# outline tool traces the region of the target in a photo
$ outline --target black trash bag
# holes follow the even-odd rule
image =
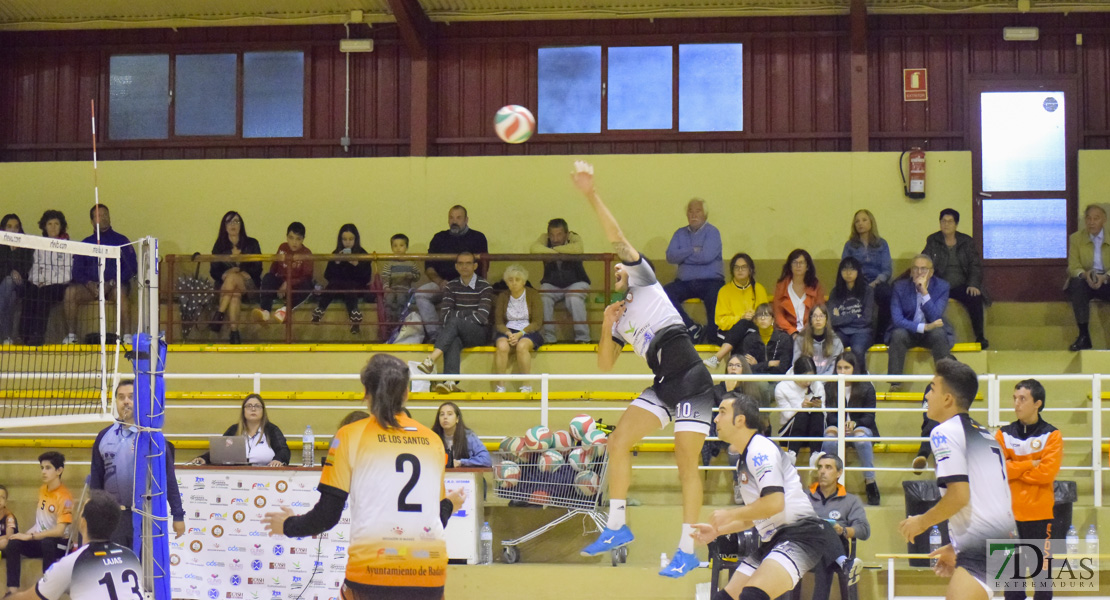
[[[1073,507],[1078,498],[1076,481],[1054,481],[1054,508],[1052,528],[1049,536],[1053,539],[1064,539],[1068,528],[1072,525]]]
[[[939,502],[941,496],[939,488],[934,480],[913,480],[902,482],[904,490],[906,517],[923,514]],[[916,537],[913,542],[908,544],[908,553],[925,554],[930,553],[929,538],[930,528]],[[946,520],[938,525],[942,539],[942,546],[949,544],[948,524]],[[909,564],[915,567],[930,567],[930,561],[926,559],[910,559]]]

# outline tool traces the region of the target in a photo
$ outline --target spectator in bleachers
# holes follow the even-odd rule
[[[218,333],[225,318],[229,320],[230,343],[240,344],[239,321],[242,300],[245,294],[259,289],[262,270],[262,262],[240,262],[234,259],[228,261],[211,263],[210,274],[220,292],[218,310],[209,326],[212,331]],[[221,219],[219,233],[211,251],[212,255],[255,255],[262,253],[257,239],[248,236],[241,215],[235,211],[228,211]]]
[[[465,348],[488,343],[490,317],[493,300],[493,287],[476,273],[478,266],[476,255],[468,251],[457,254],[455,265],[459,275],[444,286],[437,323],[443,325],[437,332],[434,351],[418,366],[423,373],[431,373],[434,369],[436,360],[443,356],[444,374],[456,374],[460,373],[461,351]],[[434,386],[433,390],[439,393],[461,392],[455,381],[441,381]]]
[[[823,438],[825,415],[820,412],[805,412],[797,410],[808,408],[815,409],[824,407],[824,388],[820,381],[806,381],[788,380],[779,382],[776,386],[774,394],[777,407],[785,410],[779,412],[779,436],[799,438]],[[823,443],[819,440],[812,441],[790,440],[785,443],[792,460],[796,462],[797,452],[804,447],[811,448],[811,456],[814,461]],[[796,376],[814,375],[816,371],[813,359],[807,356],[803,356],[793,363],[793,371]]]
[[[863,282],[873,289],[878,316],[877,331],[886,331],[890,321],[890,306],[892,271],[892,262],[890,250],[886,241],[880,236],[874,215],[868,209],[861,209],[855,213],[850,236],[842,251],[842,260],[849,257],[855,258],[860,266],[858,273],[863,276]]]
[[[794,338],[793,361],[803,356],[807,356],[813,359],[816,367],[816,373],[820,375],[833,373],[836,368],[836,358],[844,351],[844,347],[840,339],[829,326],[829,318],[827,306],[819,304],[809,312],[805,329]]]
[[[521,374],[529,374],[531,370],[531,352],[541,346],[544,342],[540,330],[542,326],[543,308],[540,293],[524,285],[529,275],[521,265],[512,264],[504,270],[503,279],[508,289],[497,296],[494,305],[494,315],[495,369],[498,374],[508,373],[510,352],[515,355],[518,369]],[[531,382],[523,382],[519,389],[523,393],[532,393]],[[504,392],[507,384],[503,381],[494,387],[496,392]]]
[[[48,451],[39,456],[42,484],[38,496],[35,524],[27,531],[10,535],[5,553],[7,585],[9,595],[18,592],[21,575],[21,558],[42,558],[43,573],[65,555],[68,546],[67,529],[72,522],[73,498],[69,490],[61,481],[65,464],[65,456],[55,451]]]
[[[359,300],[368,288],[372,275],[372,262],[367,260],[346,260],[338,259],[327,262],[324,275],[326,285],[319,298],[311,318],[313,323],[319,323],[333,300],[339,299],[346,304],[351,334],[358,334],[363,315],[359,308]],[[337,256],[367,254],[366,250],[361,246],[359,231],[354,224],[349,223],[342,225],[337,235],[337,244],[333,253]]]
[[[832,328],[845,347],[851,349],[860,360],[861,364],[866,364],[866,354],[874,339],[873,317],[875,310],[875,291],[873,287],[865,284],[859,277],[861,266],[858,260],[850,256],[841,260],[835,285],[829,296],[828,306],[830,310]]]
[[[231,425],[222,435],[226,437],[243,436],[247,438],[247,459],[252,466],[260,466],[279,467],[288,465],[291,455],[285,436],[279,427],[269,420],[265,404],[260,394],[252,393],[245,398],[242,404],[239,422]],[[210,463],[210,454],[207,452],[193,460],[193,464],[204,465]]]
[[[90,489],[106,490],[121,509],[120,519],[111,538],[111,542],[133,549],[134,535],[132,513],[136,467],[135,448],[138,430],[136,426],[134,407],[135,382],[129,379],[120,381],[115,390],[114,397],[118,422],[103,429],[96,437],[92,449],[90,474],[88,482]],[[172,518],[172,527],[177,539],[185,534],[184,512],[174,467],[174,447],[167,442],[165,457],[167,489],[166,497]]]
[[[847,492],[843,485],[838,484],[844,468],[843,460],[834,453],[823,453],[817,461],[817,481],[809,488],[808,495],[815,512],[819,518],[836,522],[833,526],[835,531],[841,538],[844,552],[854,557],[856,553],[850,551],[851,540],[867,540],[870,536],[870,526],[865,509],[858,497]],[[834,569],[822,569],[818,567],[814,571],[814,583],[812,600],[828,600]],[[845,577],[843,570],[836,570],[839,576]]]
[[[705,339],[716,341],[715,306],[718,292],[724,283],[722,249],[722,243],[719,230],[707,221],[706,202],[700,198],[693,198],[686,205],[686,216],[689,224],[675,231],[666,250],[666,261],[677,266],[676,278],[663,287],[696,343]],[[700,299],[705,309],[707,323],[704,329],[689,317],[681,303],[690,298]]]
[[[1016,420],[996,431],[995,436],[1005,457],[1006,476],[1011,492],[1012,507],[1019,538],[1025,540],[1044,540],[1042,547],[1048,552],[1051,539],[1060,537],[1060,533],[1052,531],[1055,500],[1054,486],[1063,458],[1063,438],[1059,430],[1041,418],[1046,398],[1044,386],[1036,379],[1027,379],[1019,382],[1014,388],[1013,401]],[[1025,589],[1004,592],[1005,600],[1017,600],[1025,597]],[[1051,590],[1036,590],[1033,600],[1046,600],[1052,598]]]
[[[437,409],[437,417],[431,429],[442,439],[448,458],[448,468],[463,467],[490,467],[492,463],[489,452],[476,434],[465,425],[461,411],[456,403],[450,402],[445,402]]]
[[[425,266],[425,274],[430,281],[416,289],[415,302],[425,329],[425,339],[434,340],[442,321],[437,314],[437,307],[443,300],[448,283],[459,278],[459,271],[447,261],[426,261]],[[455,205],[449,210],[448,217],[449,228],[434,235],[429,245],[428,254],[458,254],[464,252],[471,254],[476,259],[488,253],[488,241],[483,233],[469,228],[468,214],[466,208],[460,205]],[[487,263],[475,264],[478,277],[484,280]]]
[[[816,305],[824,302],[825,293],[817,277],[814,263],[809,253],[803,249],[795,249],[789,254],[777,283],[773,297],[775,320],[775,326],[792,336],[805,327],[807,313]]]
[[[23,292],[34,258],[34,250],[3,245],[0,248],[0,339],[3,345],[13,345],[15,336],[15,322],[17,301]],[[6,232],[24,234],[20,218],[14,214],[7,214],[0,222],[0,229]]]
[[[714,394],[714,408],[719,407],[725,395],[734,391],[745,394],[757,400],[762,396],[761,382],[727,380],[718,382],[713,388]],[[728,453],[728,444],[720,440],[714,441],[706,440],[703,445],[702,452],[702,465],[708,465],[711,459],[723,451],[728,454],[730,466],[735,466],[738,461],[739,454]],[[751,367],[741,355],[732,355],[726,364],[726,375],[732,375],[753,374]],[[710,428],[709,437],[717,437],[716,423],[712,423]],[[770,434],[768,429],[764,434]]]
[[[563,300],[573,322],[574,343],[589,343],[590,331],[587,321],[586,294],[591,282],[580,260],[544,261],[544,270],[541,282],[544,327],[543,338],[546,343],[555,343],[557,339],[554,321],[554,305]],[[560,217],[548,221],[547,233],[540,236],[529,248],[532,254],[583,254],[583,243],[579,234],[570,231],[567,222]]]
[[[755,267],[752,259],[747,253],[737,253],[730,260],[731,281],[724,285],[718,290],[714,317],[717,328],[717,339],[711,339],[709,343],[721,343],[722,347],[715,356],[710,358],[707,365],[714,369],[724,357],[728,356],[729,351],[724,349],[724,344],[728,344],[729,332],[743,320],[751,321],[754,317],[756,307],[770,301],[765,288],[755,280]],[[736,344],[729,344],[730,349]]]
[[[136,253],[128,238],[112,229],[109,209],[105,204],[98,204],[90,208],[90,219],[95,232],[81,241],[85,243],[122,247],[119,269],[120,289],[119,297],[120,329],[123,333],[123,343],[130,346],[132,340],[129,296],[132,280],[138,269]],[[99,301],[99,275],[98,258],[78,255],[73,257],[73,270],[71,284],[67,287],[64,299],[64,310],[68,333],[62,344],[77,343],[77,315],[80,304]],[[107,259],[104,268],[104,295],[107,302],[116,298],[117,260]]]
[[[1110,239],[1106,236],[1105,226],[1107,219],[1106,210],[1099,204],[1089,204],[1084,211],[1085,229],[1071,234],[1068,243],[1068,282],[1065,288],[1069,294],[1079,333],[1069,349],[1075,351],[1090,349],[1092,345],[1089,333],[1090,301],[1093,299],[1110,300],[1110,276],[1107,272],[1110,268]]]
[[[4,486],[0,484],[0,557],[6,551],[10,538],[13,534],[18,533],[18,522],[13,512],[9,509],[7,504],[8,498],[8,489]]]
[[[727,341],[720,348],[724,353],[740,356],[750,366],[753,373],[783,375],[791,368],[794,343],[790,336],[774,326],[773,307],[768,303],[763,303],[756,307],[753,320],[742,319],[730,330]],[[771,392],[772,384],[764,382],[759,384],[765,390],[760,396],[768,406],[772,396]]]
[[[960,217],[959,212],[948,207],[940,212],[940,230],[928,236],[922,253],[928,255],[932,259],[937,277],[946,281],[950,288],[949,297],[961,303],[968,311],[976,341],[985,351],[990,345],[984,334],[984,306],[990,304],[983,286],[980,254],[974,241],[970,236],[956,231]]]
[[[871,382],[846,382],[845,386],[847,421],[843,426],[845,437],[855,448],[861,464],[866,469],[874,468],[873,447],[869,438],[879,436],[874,411],[876,405],[876,390]],[[838,401],[836,382],[826,382],[825,387],[825,396],[830,410],[827,414],[825,434],[826,438],[835,438],[840,425],[837,412],[833,409]],[[836,360],[836,373],[844,375],[867,375],[866,363],[862,362],[854,352],[844,352]],[[868,505],[880,505],[880,494],[873,470],[868,470],[863,472]],[[822,446],[822,451],[828,454],[836,454],[836,440],[825,440]]]
[[[910,347],[923,347],[929,349],[935,362],[948,355],[953,345],[954,333],[951,327],[944,319],[949,293],[949,286],[945,281],[934,276],[932,261],[928,255],[920,254],[913,259],[909,278],[901,278],[895,282],[892,297],[892,323],[888,336],[888,375],[898,375],[903,373],[905,355]],[[891,392],[901,391],[901,383],[891,383]]]
[[[929,439],[933,430],[939,423],[929,418],[928,413],[928,395],[932,387],[931,382],[926,385],[922,395],[922,414],[921,437],[925,438],[921,443],[917,454],[911,463],[915,474],[921,474],[927,466],[928,462],[928,458],[932,453],[931,445]],[[948,354],[945,359],[951,360],[959,362],[958,358],[952,354]]]
[[[32,266],[28,278],[29,282],[24,295],[21,322],[21,333],[25,344],[32,346],[43,345],[52,307],[64,299],[66,289],[72,277],[73,255],[45,250],[35,249],[33,255]],[[64,240],[68,240],[66,217],[60,210],[46,210],[38,222],[43,237]]]
[[[385,314],[387,322],[400,323],[405,314],[404,310],[409,301],[414,285],[420,278],[420,270],[416,262],[395,260],[385,262],[381,271],[381,277],[384,289]],[[407,254],[409,246],[409,239],[405,234],[399,233],[393,235],[390,240],[392,254],[399,255]]]
[[[292,289],[291,296],[292,306],[284,306],[273,312],[273,319],[280,323],[284,322],[288,312],[294,310],[308,298],[313,289],[314,262],[310,260],[295,260],[296,255],[311,255],[312,252],[304,243],[306,233],[305,226],[299,222],[293,222],[287,227],[286,240],[279,247],[276,254],[283,258],[271,263],[270,271],[261,278],[259,305],[253,312],[255,319],[266,324],[271,318],[271,310],[276,299],[280,298],[285,301],[288,291]]]

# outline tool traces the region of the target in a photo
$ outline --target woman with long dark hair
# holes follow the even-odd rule
[[[242,343],[238,329],[241,304],[244,294],[259,289],[263,266],[261,262],[240,262],[234,259],[228,261],[211,263],[210,274],[220,292],[218,311],[209,327],[214,332],[219,332],[222,327],[222,322],[227,318],[229,324],[230,342],[234,344]],[[214,244],[211,253],[215,255],[251,255],[262,254],[258,241],[247,234],[244,221],[237,211],[228,211],[221,219],[217,240]]]
[[[892,277],[892,262],[890,250],[886,240],[880,236],[875,216],[867,209],[860,209],[854,215],[849,237],[844,246],[842,253],[842,260],[850,257],[856,259],[860,265],[859,270],[862,282],[873,290],[878,314],[878,331],[884,332],[890,322],[890,309]]]
[[[306,537],[328,531],[339,522],[345,502],[350,499],[351,525],[346,574],[338,595],[346,600],[395,599],[416,600],[442,600],[446,577],[447,555],[442,514],[453,511],[452,503],[443,496],[445,447],[435,433],[403,413],[409,386],[409,367],[397,357],[377,353],[360,373],[371,416],[343,427],[334,435],[318,488],[320,499],[308,513],[296,517],[288,506],[264,516],[262,523],[271,535]]]
[[[803,249],[795,249],[789,255],[784,264],[773,295],[773,301],[776,327],[793,336],[804,328],[808,312],[815,306],[823,302],[825,293],[817,277],[815,265],[809,253]]]
[[[812,409],[823,408],[825,391],[823,385],[816,381],[787,380],[778,383],[774,393],[777,408],[783,409],[779,414],[779,436],[791,438],[822,438],[824,431],[825,416],[820,412],[799,411],[798,409]],[[785,443],[792,460],[796,460],[797,452],[804,447],[811,448],[811,466],[815,466],[817,453],[821,447],[822,441],[791,439]],[[793,371],[794,376],[814,375],[816,371],[813,359],[807,356],[803,356],[794,362]]]
[[[875,311],[875,288],[865,283],[861,276],[861,265],[857,259],[849,256],[841,260],[835,285],[830,295],[828,302],[833,330],[846,348],[850,348],[860,360],[860,364],[866,364],[866,354],[874,339],[873,318]]]
[[[269,420],[265,403],[259,394],[253,393],[247,396],[242,403],[239,422],[230,426],[222,435],[226,437],[241,436],[247,437],[247,458],[250,465],[276,467],[288,465],[291,455],[286,439],[280,428]],[[211,461],[207,452],[194,460],[194,464],[204,465]]]
[[[432,427],[432,431],[438,435],[443,442],[449,459],[448,467],[488,467],[492,464],[490,455],[476,434],[465,425],[461,412],[457,404],[450,402],[445,402],[437,409],[437,417]]]
[[[835,371],[836,357],[844,351],[844,347],[841,341],[829,326],[829,311],[824,304],[819,304],[811,310],[807,316],[806,328],[795,337],[793,359],[795,360],[803,356],[808,356],[814,360],[817,374],[830,374]]]
[[[855,447],[862,466],[866,469],[874,467],[873,448],[869,438],[879,435],[875,418],[876,392],[872,382],[846,382],[845,389],[847,420],[843,427],[847,441]],[[827,413],[825,438],[835,438],[840,427],[837,412],[832,409],[837,399],[837,382],[827,382],[825,386],[825,394],[830,411]],[[854,352],[846,352],[837,357],[836,370],[839,375],[863,375],[867,374],[866,365]],[[869,505],[879,505],[881,499],[873,470],[864,471],[867,500]],[[822,445],[822,452],[835,454],[837,449],[835,439],[827,440]]]
[[[319,323],[324,315],[327,308],[333,300],[340,299],[346,304],[351,334],[359,334],[363,315],[359,309],[359,299],[367,289],[372,276],[372,262],[366,261],[337,259],[327,263],[324,276],[327,281],[326,287],[321,293],[318,303],[312,314],[312,322]],[[332,253],[338,256],[368,254],[361,244],[359,231],[354,224],[348,223],[341,226],[337,235],[336,250]]]

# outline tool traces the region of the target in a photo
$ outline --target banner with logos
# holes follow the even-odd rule
[[[345,505],[340,523],[332,530],[311,538],[269,537],[261,524],[263,515],[285,505],[302,515],[317,503],[320,470],[228,469],[195,469],[178,467],[177,476],[186,516],[187,534],[178,540],[170,539],[171,589],[175,600],[337,600],[346,567],[350,524],[349,505]]]

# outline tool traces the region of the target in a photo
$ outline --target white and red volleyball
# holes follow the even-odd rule
[[[554,472],[565,463],[561,452],[552,449],[544,451],[537,459],[536,463],[541,472],[549,473]]]
[[[566,451],[570,449],[574,446],[575,442],[568,430],[560,430],[553,433],[554,444],[553,448],[562,451]]]
[[[495,467],[495,479],[499,488],[509,488],[514,487],[519,482],[521,474],[521,469],[516,463],[509,461],[503,461]]]
[[[592,459],[593,452],[592,448],[583,446],[572,449],[566,458],[566,463],[570,465],[576,470],[581,471],[587,469]]]
[[[544,450],[552,447],[554,440],[553,435],[549,428],[541,425],[537,425],[529,429],[524,436],[524,441],[528,448],[534,450]]]
[[[607,436],[602,430],[594,429],[587,433],[583,441],[585,443],[590,445],[594,452],[594,457],[599,457],[603,456],[607,447]]]
[[[529,502],[533,504],[542,505],[550,504],[551,500],[551,496],[550,493],[544,490],[535,490],[529,497]]]
[[[527,108],[517,105],[507,105],[497,111],[494,120],[494,129],[499,138],[506,143],[519,144],[528,140],[534,132],[536,125],[535,117]]]
[[[588,431],[593,430],[595,426],[594,420],[589,415],[581,414],[576,416],[570,421],[569,430],[574,439],[578,440],[582,440]]]
[[[522,457],[528,448],[524,439],[520,437],[509,437],[501,442],[501,446],[502,451],[509,453],[517,457]]]
[[[593,470],[587,470],[577,473],[574,480],[575,490],[580,494],[587,497],[596,495],[599,491],[600,487],[600,477]]]

